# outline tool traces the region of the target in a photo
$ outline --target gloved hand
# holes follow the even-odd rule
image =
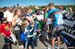
[[[37,33],[33,33],[34,37]]]

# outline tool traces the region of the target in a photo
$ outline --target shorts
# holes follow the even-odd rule
[[[54,29],[54,24],[52,23],[53,24],[49,24],[49,28],[52,33],[53,27]]]
[[[53,28],[52,33],[52,38],[55,37],[60,37],[61,35],[61,34],[63,27],[61,26],[57,26]]]

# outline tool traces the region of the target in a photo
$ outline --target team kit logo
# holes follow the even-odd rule
[[[10,30],[9,29],[9,26],[7,24],[5,27],[6,31]]]

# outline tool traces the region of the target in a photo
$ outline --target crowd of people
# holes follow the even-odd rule
[[[46,40],[47,42],[47,39],[52,46],[52,49],[55,49],[55,43],[56,37],[58,42],[58,47],[56,48],[60,49],[60,41],[62,40],[60,40],[62,29],[63,31],[63,27],[64,19],[63,21],[64,17],[66,19],[75,19],[74,11],[73,11],[71,7],[70,7],[68,11],[66,11],[63,7],[57,8],[55,7],[54,3],[50,3],[46,8],[45,6],[42,10],[40,9],[38,8],[40,7],[34,7],[36,8],[35,10],[28,8],[25,9],[25,10],[22,8],[14,8],[14,9],[10,7],[6,8],[4,8],[2,12],[2,10],[0,10],[0,33],[4,38],[5,42],[9,47],[9,49],[12,49],[12,43],[16,45],[17,43],[19,44],[19,48],[24,49],[36,49],[34,48],[38,45],[37,43],[37,39],[38,39],[48,48],[50,48],[46,45],[47,44],[43,42]]]

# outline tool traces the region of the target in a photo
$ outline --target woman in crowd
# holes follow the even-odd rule
[[[18,40],[18,41],[19,46],[21,44],[20,40],[21,28],[21,22],[22,16],[22,12],[20,8],[17,8],[14,12],[14,16],[12,20],[12,30],[15,32],[17,40]],[[21,47],[22,46],[20,46],[20,47]]]

